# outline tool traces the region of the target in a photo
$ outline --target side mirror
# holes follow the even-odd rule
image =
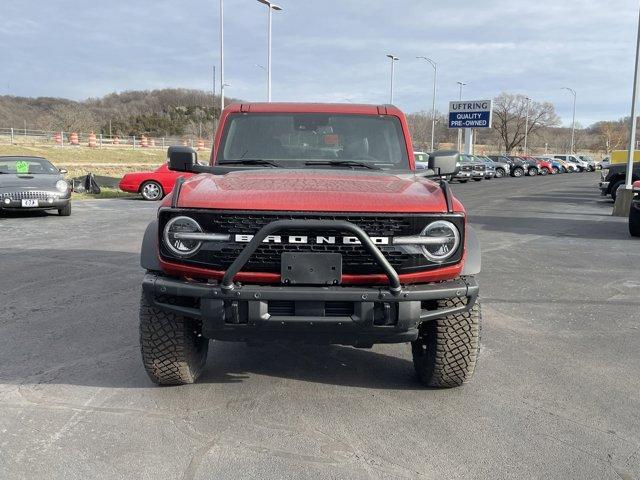
[[[59,169],[59,173],[62,174],[66,174],[69,172],[65,169]]]
[[[180,146],[170,146],[167,154],[168,158],[168,167],[170,171],[187,172],[194,172],[194,166],[197,165],[197,153],[193,148]]]
[[[449,150],[443,150],[441,151],[437,151],[429,154],[429,159],[428,164],[429,168],[441,176],[457,174],[459,169],[459,159],[460,155],[457,151]]]

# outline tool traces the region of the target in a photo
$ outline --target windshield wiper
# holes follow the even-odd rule
[[[325,161],[308,161],[304,164],[308,166],[319,165],[325,165],[343,167],[360,167],[375,170],[380,170],[380,168],[363,162],[348,160],[329,160]]]
[[[282,165],[268,160],[260,159],[239,159],[235,160],[228,160],[223,162],[219,162],[218,165],[221,166],[229,164],[257,165],[269,165],[269,166],[282,168]]]

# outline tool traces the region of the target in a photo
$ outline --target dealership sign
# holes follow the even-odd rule
[[[491,128],[492,118],[492,100],[480,100],[478,101],[454,101],[449,103],[449,128]]]

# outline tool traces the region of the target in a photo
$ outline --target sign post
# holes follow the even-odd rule
[[[492,100],[466,100],[464,101],[452,101],[449,105],[449,128],[464,129],[465,133],[465,140],[464,153],[471,154],[473,146],[473,129],[482,128],[491,128],[492,122]]]

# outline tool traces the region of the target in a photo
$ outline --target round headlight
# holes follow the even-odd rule
[[[460,234],[456,226],[450,222],[442,220],[433,222],[426,227],[421,233],[421,236],[426,237],[433,238],[433,243],[427,243],[422,245],[423,254],[430,260],[434,262],[441,262],[452,256],[460,245]]]
[[[55,185],[57,190],[62,193],[66,193],[69,187],[68,183],[64,180],[58,180]]]
[[[193,218],[182,216],[171,219],[166,225],[163,234],[164,243],[171,252],[181,257],[189,257],[195,255],[202,245],[201,241],[182,238],[180,234],[197,233],[202,233],[203,231],[199,224]]]

